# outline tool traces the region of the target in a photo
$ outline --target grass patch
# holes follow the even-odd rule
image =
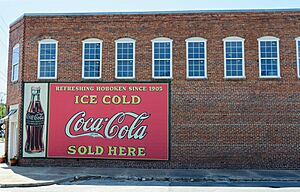
[[[3,142],[5,142],[5,138],[0,137],[0,143]]]

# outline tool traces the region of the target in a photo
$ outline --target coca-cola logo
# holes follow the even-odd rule
[[[74,138],[86,136],[103,138],[112,139],[116,137],[120,139],[126,138],[129,139],[136,139],[140,140],[144,138],[147,134],[146,130],[148,126],[143,124],[144,120],[148,119],[150,116],[147,112],[143,112],[139,114],[132,112],[120,112],[114,115],[110,118],[100,118],[86,117],[86,111],[80,111],[72,116],[66,125],[65,130],[66,135],[71,138]],[[131,124],[126,125],[123,124],[126,118],[132,118]]]
[[[38,126],[39,125],[44,125],[44,118],[45,120],[44,113],[42,112],[27,112],[26,117],[26,125]]]

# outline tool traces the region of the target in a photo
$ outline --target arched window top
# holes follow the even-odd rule
[[[44,40],[40,40],[39,43],[57,43],[58,41],[54,39],[42,39]]]
[[[184,41],[189,42],[197,42],[202,41],[206,42],[207,40],[207,39],[200,37],[192,37],[187,39]]]
[[[150,41],[155,42],[172,42],[173,40],[169,38],[165,37],[160,37],[153,39]]]
[[[87,38],[89,39],[85,39],[81,42],[86,43],[92,43],[90,42],[97,43],[101,43],[104,41],[97,38]]]
[[[300,41],[300,36],[298,37],[295,38],[296,41]]]
[[[258,38],[258,41],[279,41],[279,38],[272,36],[265,36]]]
[[[243,41],[246,39],[236,36],[231,36],[224,38],[223,41]]]
[[[14,49],[19,48],[20,44],[19,46],[19,43],[17,44],[12,48]]]
[[[114,41],[117,42],[134,42],[137,41],[131,38],[120,38]]]

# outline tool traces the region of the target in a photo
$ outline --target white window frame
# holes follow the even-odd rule
[[[276,37],[270,36],[266,36],[258,38],[258,42],[259,56],[259,77],[262,78],[278,78],[282,77],[279,75],[281,74],[280,71],[280,56],[279,41],[280,39]],[[277,59],[277,63],[278,73],[275,77],[274,75],[272,76],[262,76],[261,73],[261,59],[264,59],[262,58],[261,57],[261,42],[264,41],[276,41],[277,43],[277,58],[267,58],[270,59]]]
[[[95,38],[88,38],[90,39],[86,39],[82,41],[82,79],[101,79],[102,77],[102,55],[103,45],[103,41],[99,39]],[[84,66],[85,60],[84,56],[85,52],[85,44],[87,43],[100,43],[100,67],[99,76],[97,77],[85,77],[84,74],[85,70],[84,72]]]
[[[186,78],[189,79],[207,79],[207,46],[207,39],[206,39],[199,37],[192,37],[185,40],[186,42]],[[204,76],[189,76],[189,60],[200,60],[198,59],[189,59],[188,43],[189,44],[191,42],[195,42],[204,43],[204,55],[205,53],[204,62]]]
[[[245,39],[240,37],[234,36],[230,36],[232,37],[227,37],[223,39],[223,43],[224,57],[224,78],[227,79],[244,79],[246,78],[245,71],[245,62],[244,43]],[[227,73],[226,60],[229,59],[229,60],[231,59],[233,60],[238,59],[240,58],[226,58],[226,43],[229,42],[242,42],[242,74],[241,76],[228,76]]]
[[[129,38],[121,38],[115,41],[115,78],[118,79],[135,79],[135,42],[137,42],[133,39]],[[117,47],[118,43],[132,43],[133,45],[133,76],[131,77],[118,77],[118,52]],[[120,60],[124,60],[126,59],[122,59]],[[126,60],[130,60],[132,59],[128,59]]]
[[[58,50],[58,41],[53,39],[44,39],[38,42],[38,79],[56,79],[57,77],[57,66]],[[52,44],[54,43],[56,47],[55,64],[55,76],[53,77],[41,77],[40,74],[40,63],[41,61],[40,56],[41,44]]]
[[[12,70],[11,81],[14,82],[15,82],[19,80],[19,73],[20,69],[19,71],[20,65],[20,46],[21,45],[17,44],[13,47],[12,58],[12,68],[11,72]],[[18,62],[14,63],[13,61],[15,50],[15,49],[19,48]],[[16,74],[17,74],[17,76],[15,80],[14,78],[14,66],[15,66],[18,65],[18,70]]]
[[[173,75],[173,63],[172,58],[173,58],[172,54],[173,56],[173,50],[172,52],[173,47],[172,43],[173,41],[172,39],[164,37],[158,37],[160,38],[156,38],[152,40],[151,39],[152,45],[152,78],[155,79],[172,79]],[[166,77],[155,76],[154,65],[155,62],[153,61],[155,60],[154,57],[154,44],[157,43],[170,43],[170,76]]]
[[[300,45],[300,36],[296,38],[295,37],[296,45],[296,55],[297,63],[296,61],[297,65],[297,77],[300,78],[300,73],[299,75],[300,70],[300,66],[298,65],[300,65],[299,58],[300,60],[299,53],[300,50],[299,49],[298,42]]]

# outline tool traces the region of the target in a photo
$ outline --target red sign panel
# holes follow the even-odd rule
[[[168,97],[169,92],[168,84],[164,83],[99,83],[95,84],[87,83],[51,83],[49,93],[49,116],[48,139],[48,157],[83,158],[127,159],[168,160],[168,124],[169,108]]]

